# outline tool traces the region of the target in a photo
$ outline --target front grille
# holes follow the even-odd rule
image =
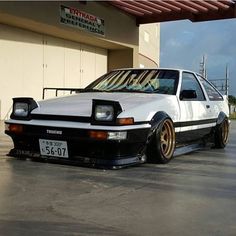
[[[65,115],[67,116],[61,115],[53,115],[49,114],[51,115],[41,114],[31,114],[31,118],[33,119],[42,120],[48,120],[65,121],[69,121],[85,123],[90,123],[91,121],[91,117],[75,116],[71,116]]]

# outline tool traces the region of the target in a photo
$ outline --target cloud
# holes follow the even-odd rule
[[[174,39],[170,39],[167,41],[167,45],[171,47],[177,47],[175,48],[181,47],[181,43],[178,41]]]
[[[197,23],[193,23],[189,21],[181,21],[161,23],[161,54],[160,62],[162,67],[178,67],[196,71],[197,73],[199,70],[199,65],[203,55],[207,55],[207,65],[208,77],[209,79],[220,78],[225,78],[225,69],[227,64],[229,65],[230,73],[230,93],[236,96],[236,31],[234,30],[236,27],[236,20],[221,20],[219,21],[214,21]]]

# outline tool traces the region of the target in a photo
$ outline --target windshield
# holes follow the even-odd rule
[[[121,70],[113,71],[107,74],[94,82],[85,88],[84,92],[88,91],[89,92],[134,92],[151,93],[168,94],[172,95],[176,94],[177,85],[179,76],[179,72],[174,70],[142,69],[134,70]]]

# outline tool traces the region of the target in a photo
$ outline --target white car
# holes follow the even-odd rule
[[[6,126],[5,133],[11,136],[14,143],[14,147],[9,154],[16,157],[30,157],[38,159],[67,161],[73,163],[87,164],[113,167],[131,165],[148,161],[156,163],[167,163],[174,156],[196,149],[207,143],[212,143],[215,148],[224,148],[228,140],[229,128],[229,111],[227,99],[208,81],[199,75],[190,71],[174,69],[121,69],[112,71],[99,78],[77,94],[37,102],[32,98],[14,98],[11,118],[5,122]]]

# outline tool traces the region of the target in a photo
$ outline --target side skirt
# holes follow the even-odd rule
[[[193,130],[182,132],[176,133],[176,148],[174,154],[174,156],[177,156],[185,154],[199,150],[204,148],[207,147],[211,148],[213,145],[212,139],[214,132],[214,128],[212,127],[208,128],[195,130]]]
[[[200,144],[190,144],[185,146],[179,147],[176,148],[174,153],[174,157],[178,156],[192,152],[202,149],[206,147],[207,146],[202,143],[198,143]]]

